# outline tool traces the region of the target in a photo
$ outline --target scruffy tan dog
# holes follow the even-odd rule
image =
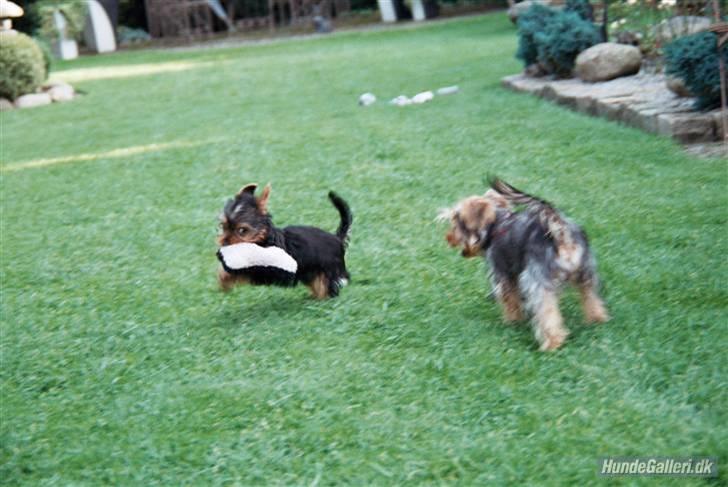
[[[441,213],[441,217],[450,221],[451,226],[445,238],[452,247],[461,247],[463,257],[485,256],[490,264],[494,293],[503,308],[504,319],[508,322],[523,320],[524,308],[532,314],[535,334],[542,351],[558,349],[568,336],[559,307],[559,295],[566,284],[575,284],[580,290],[583,309],[587,322],[606,322],[609,318],[599,294],[595,260],[590,250],[585,232],[549,203],[519,190],[496,178],[491,181],[491,188],[482,196],[473,196],[460,201],[456,206]],[[519,204],[525,207],[520,212],[515,209]]]

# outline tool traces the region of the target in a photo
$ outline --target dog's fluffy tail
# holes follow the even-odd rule
[[[340,214],[341,221],[336,233],[337,237],[343,242],[344,246],[347,246],[349,241],[350,229],[353,222],[353,216],[347,203],[338,195],[335,192],[331,191],[327,195]]]
[[[578,243],[573,233],[574,227],[552,204],[547,201],[524,192],[495,177],[491,177],[489,181],[491,188],[501,195],[508,201],[518,205],[524,205],[531,211],[537,214],[540,222],[546,229],[548,234],[553,240],[556,246],[559,257],[560,264],[568,270],[574,270],[580,266],[584,250]]]
[[[516,188],[496,177],[490,177],[489,182],[491,188],[512,203],[526,205],[532,207],[546,207],[552,209],[554,209],[550,203],[544,200],[524,192]]]

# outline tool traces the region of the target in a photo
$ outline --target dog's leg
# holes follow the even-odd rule
[[[588,281],[579,285],[581,300],[584,315],[587,323],[603,323],[609,320],[609,316],[602,300],[599,296],[596,289],[596,281]]]
[[[523,320],[524,317],[522,307],[520,292],[516,284],[506,278],[498,281],[496,288],[496,296],[502,307],[503,311],[503,318],[506,323],[511,323]]]
[[[540,345],[540,351],[555,350],[562,345],[569,333],[563,325],[563,319],[559,307],[559,289],[550,285],[547,276],[539,266],[532,263],[519,275],[519,288],[526,301],[526,307],[533,315],[533,325],[536,338]]]
[[[227,272],[221,267],[218,271],[218,283],[220,288],[223,292],[227,292],[231,290],[235,285],[240,284],[247,284],[248,280],[240,276],[236,276],[231,274]]]
[[[558,293],[552,290],[542,289],[540,292],[539,305],[535,311],[534,322],[535,335],[540,344],[540,351],[546,351],[555,350],[563,344],[568,335],[568,331],[563,325],[563,319],[559,307]]]
[[[317,299],[325,299],[330,297],[329,288],[329,280],[327,276],[323,273],[316,276],[308,285],[311,291],[313,297]]]

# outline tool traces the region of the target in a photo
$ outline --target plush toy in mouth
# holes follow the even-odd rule
[[[264,247],[251,243],[241,243],[222,247],[217,251],[217,256],[226,272],[232,274],[245,276],[251,284],[262,285],[269,285],[292,286],[296,284],[296,274],[298,265],[295,259],[281,248],[273,246]]]

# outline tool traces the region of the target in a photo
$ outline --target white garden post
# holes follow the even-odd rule
[[[57,9],[53,11],[53,22],[58,32],[58,38],[52,42],[54,53],[57,57],[63,60],[70,60],[78,57],[78,48],[76,40],[67,38],[66,30],[67,24],[66,18],[61,11]]]
[[[415,21],[425,21],[426,17],[424,5],[422,0],[411,0],[411,9],[414,22]]]
[[[108,16],[105,10],[97,0],[87,0],[88,10],[84,32],[84,39],[87,46],[94,51],[98,53],[112,52],[116,50],[116,43],[114,31]]]
[[[382,19],[383,22],[388,23],[396,22],[397,20],[396,10],[394,4],[394,0],[378,0],[378,4]]]

